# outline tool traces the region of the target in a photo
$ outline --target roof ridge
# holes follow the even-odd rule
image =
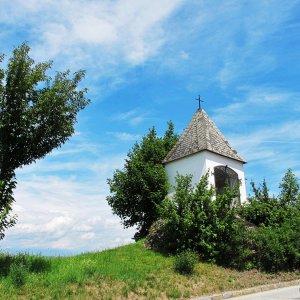
[[[206,144],[206,148],[209,149],[213,148],[211,146],[211,138],[209,130],[209,127],[207,123],[209,123],[208,115],[206,114],[204,110],[203,109],[202,113],[204,121],[205,131],[205,135],[206,139],[205,140]]]
[[[237,154],[237,151],[231,146],[229,142],[225,137],[220,130],[216,125],[213,120],[209,119],[209,116],[208,119],[212,124],[215,128],[218,133],[232,151],[236,154]],[[208,116],[207,113],[206,115]]]

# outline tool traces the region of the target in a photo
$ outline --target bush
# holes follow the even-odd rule
[[[29,255],[25,253],[20,253],[15,255],[0,253],[0,276],[7,276],[12,278],[12,282],[17,286],[23,281],[20,278],[25,276],[27,274],[21,274],[22,272],[29,273],[39,273],[44,272],[50,269],[51,267],[50,259],[45,257]]]
[[[261,225],[268,226],[275,226],[283,223],[286,217],[286,210],[280,204],[278,200],[274,197],[269,197],[269,190],[267,184],[265,180],[263,180],[263,183],[258,187],[255,186],[254,182],[250,183],[252,188],[253,196],[248,198],[248,202],[244,203],[239,212],[240,215],[246,220],[257,226]]]
[[[195,266],[198,260],[198,257],[196,253],[192,251],[188,250],[186,250],[182,252],[175,256],[174,268],[176,272],[177,272],[184,275],[190,275],[194,273]]]
[[[299,231],[300,221],[298,217],[298,222],[295,220],[287,220],[281,227],[259,227],[256,231],[252,233],[255,241],[255,247],[254,245],[255,252],[254,261],[258,269],[270,272],[276,272],[284,270],[291,271],[300,268],[300,233]],[[295,222],[299,225],[295,228],[294,228]]]
[[[235,208],[231,205],[236,195],[236,190],[225,189],[224,193],[218,196],[213,201],[214,190],[208,186],[208,173],[200,179],[198,186],[193,188],[191,182],[191,176],[184,176],[178,175],[176,179],[177,185],[174,195],[165,199],[160,207],[161,218],[165,224],[163,228],[164,232],[165,242],[166,249],[174,253],[182,251],[186,249],[191,249],[199,253],[202,259],[209,260],[215,260],[218,254],[223,252],[223,245],[230,243],[232,237],[237,230],[235,229],[236,225]]]
[[[50,261],[49,259],[38,255],[34,256],[28,255],[27,258],[26,264],[28,265],[29,271],[35,273],[40,273],[49,270],[51,266]]]
[[[270,197],[266,181],[258,188],[251,182],[254,195],[242,206],[237,208],[232,205],[236,196],[237,189],[225,188],[222,194],[216,195],[212,187],[208,187],[208,174],[202,177],[196,187],[192,186],[191,176],[183,176],[177,175],[175,193],[165,199],[159,207],[160,219],[152,228],[145,244],[155,250],[166,250],[171,253],[183,252],[182,257],[176,258],[177,270],[184,273],[182,265],[189,265],[184,256],[185,250],[190,249],[197,252],[200,258],[207,261],[212,261],[224,266],[240,269],[250,269],[254,268],[268,272],[291,271],[300,269],[300,199],[298,180],[289,170],[280,186],[282,191],[279,197]]]
[[[26,279],[28,271],[25,265],[23,264],[13,263],[10,267],[10,271],[9,275],[14,286],[18,288],[19,288],[25,284]]]
[[[235,225],[232,229],[230,239],[226,241],[225,239],[221,240],[216,246],[217,250],[216,259],[216,263],[223,266],[238,269],[238,270],[251,269],[255,267],[252,262],[253,258],[253,242],[250,235],[252,233],[249,230],[241,220],[237,220],[234,225]]]

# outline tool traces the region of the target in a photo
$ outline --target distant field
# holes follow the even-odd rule
[[[269,274],[252,271],[240,272],[220,267],[212,264],[198,262],[195,275],[189,277],[177,274],[173,270],[173,257],[167,257],[144,248],[141,242],[130,245],[95,253],[88,253],[72,257],[63,257],[49,258],[25,255],[12,255],[0,254],[0,299],[166,299],[187,298],[198,295],[210,294],[227,290],[239,289],[268,283],[272,283],[300,278],[300,273],[291,273]]]

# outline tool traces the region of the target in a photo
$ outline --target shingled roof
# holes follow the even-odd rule
[[[174,147],[173,147],[164,160],[163,163],[166,163],[185,157],[201,151],[207,150],[221,155],[227,157],[237,160],[243,163],[247,163],[237,154],[239,153],[231,147],[228,142],[214,123],[203,109],[197,110],[189,124]]]

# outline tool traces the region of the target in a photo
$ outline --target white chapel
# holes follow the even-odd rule
[[[232,187],[240,181],[240,193],[239,202],[246,202],[246,192],[244,171],[243,166],[246,162],[231,146],[214,123],[203,109],[199,108],[194,115],[192,119],[184,131],[179,140],[171,150],[163,161],[169,180],[171,186],[175,186],[175,177],[177,173],[184,175],[192,175],[192,181],[193,185],[197,184],[200,180],[201,176],[209,172],[209,183],[215,187],[217,193],[221,193],[227,183]]]

